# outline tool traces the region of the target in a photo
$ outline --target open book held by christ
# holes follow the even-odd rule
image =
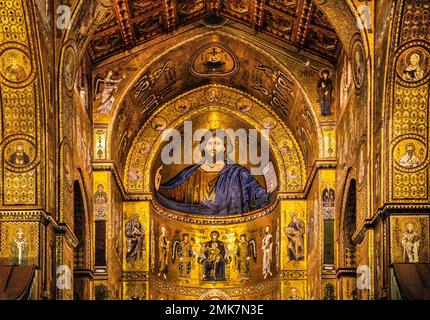
[[[272,162],[269,162],[267,166],[263,169],[263,172],[266,184],[267,190],[267,192],[272,193],[277,188],[278,184],[278,183],[275,170]]]

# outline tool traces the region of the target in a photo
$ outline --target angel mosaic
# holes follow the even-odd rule
[[[101,114],[105,114],[109,113],[115,100],[114,94],[117,92],[118,88],[120,82],[125,79],[125,75],[121,78],[117,79],[113,79],[114,73],[113,71],[109,71],[104,79],[98,79],[95,85],[96,99],[101,99],[101,102],[96,112]],[[102,91],[99,90],[100,83],[103,83],[104,86]]]
[[[188,233],[182,234],[182,239],[177,238],[173,240],[172,259],[173,264],[178,260],[178,270],[180,279],[189,279],[191,275],[192,261],[194,256],[193,245],[191,241]]]
[[[235,264],[237,268],[239,275],[239,280],[249,280],[250,270],[250,265],[251,261],[256,262],[257,258],[256,243],[255,239],[251,238],[249,241],[246,234],[241,234],[238,240],[236,240],[235,260]]]

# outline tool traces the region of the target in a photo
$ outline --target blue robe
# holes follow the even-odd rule
[[[155,195],[159,203],[165,207],[172,210],[194,214],[207,215],[222,215],[241,214],[260,209],[268,205],[271,201],[271,194],[264,189],[251,174],[248,169],[236,164],[226,164],[219,174],[216,184],[215,191],[215,199],[211,202],[204,204],[186,204],[177,202],[169,199],[155,190]],[[165,189],[166,190],[176,188],[184,182],[200,167],[202,163],[198,163],[183,170],[166,183],[160,185],[159,190]]]

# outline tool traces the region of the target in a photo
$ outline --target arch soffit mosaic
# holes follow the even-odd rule
[[[289,129],[269,108],[256,99],[238,90],[224,86],[215,84],[198,88],[182,95],[160,107],[142,127],[134,140],[128,153],[125,169],[124,180],[127,192],[134,194],[142,194],[151,192],[152,165],[159,152],[162,142],[160,138],[162,132],[155,130],[151,124],[155,118],[166,120],[165,128],[177,128],[185,121],[206,112],[215,112],[228,113],[250,125],[260,132],[264,128],[261,119],[270,118],[274,119],[277,124],[270,132],[270,139],[269,144],[277,163],[279,171],[279,191],[297,193],[302,191],[305,185],[307,176],[303,157],[300,147]],[[210,102],[203,97],[211,90],[216,89],[226,98],[221,101]],[[252,102],[253,108],[245,113],[237,109],[237,101],[245,98]],[[182,100],[190,101],[190,108],[186,113],[182,113],[174,107]],[[287,176],[293,171],[300,172],[296,180],[287,180]],[[290,151],[285,153],[281,150],[284,142],[288,144]]]
[[[323,152],[321,143],[322,139],[322,130],[319,124],[319,118],[315,110],[317,107],[312,101],[309,94],[294,74],[293,74],[278,60],[252,43],[245,40],[234,38],[230,35],[222,31],[209,31],[178,44],[172,47],[167,51],[152,58],[150,62],[140,63],[146,67],[140,71],[117,95],[112,114],[110,124],[108,136],[108,140],[111,146],[120,145],[119,141],[114,141],[122,135],[122,132],[118,132],[118,118],[121,113],[128,113],[128,118],[131,119],[141,112],[140,105],[128,98],[136,92],[136,85],[151,71],[158,70],[152,66],[161,68],[169,55],[177,51],[182,52],[186,47],[195,48],[195,46],[189,44],[193,41],[198,41],[203,44],[206,39],[210,39],[215,36],[218,37],[220,43],[230,41],[233,39],[241,45],[246,46],[247,50],[251,50],[255,52],[255,56],[264,59],[261,65],[265,66],[270,64],[276,72],[282,73],[291,80],[293,84],[294,96],[289,98],[288,103],[288,109],[293,109],[298,102],[304,105],[300,111],[308,110],[311,114],[311,121],[315,131],[311,132],[312,133],[310,144],[317,145],[315,157],[321,156]],[[272,102],[269,100],[264,100],[265,96],[256,94],[250,88],[252,85],[251,81],[247,79],[248,87],[243,87],[236,83],[230,83],[229,86],[239,88],[244,92],[263,101],[267,106]],[[159,104],[165,103],[169,100],[173,99],[183,93],[198,86],[200,79],[194,76],[193,80],[195,83],[188,88],[181,87],[181,91],[177,90]],[[141,115],[141,123],[136,123],[131,127],[140,128],[145,120]],[[253,71],[248,69],[243,69],[236,74],[236,78],[241,73],[250,73]],[[283,118],[285,122],[289,122],[289,119],[281,116],[283,111],[278,109],[277,113]],[[184,72],[189,78],[188,69]],[[122,158],[121,165],[118,167],[123,167],[124,163]],[[146,113],[146,117],[150,116],[153,113]],[[181,78],[181,75],[176,74],[176,78]],[[112,156],[119,152],[111,152]],[[130,135],[134,137],[137,132]],[[210,79],[215,83],[218,81]],[[196,49],[190,51],[194,53]],[[247,65],[250,61],[245,61]],[[131,126],[127,126],[130,131]]]

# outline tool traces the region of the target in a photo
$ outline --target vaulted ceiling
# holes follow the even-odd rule
[[[209,17],[217,16],[240,22],[259,32],[275,37],[306,51],[314,53],[334,62],[336,61],[341,49],[341,43],[335,31],[329,21],[312,0],[111,0],[112,4],[95,31],[88,50],[92,62],[96,63],[106,58],[148,41],[160,35],[168,33],[185,25]]]

